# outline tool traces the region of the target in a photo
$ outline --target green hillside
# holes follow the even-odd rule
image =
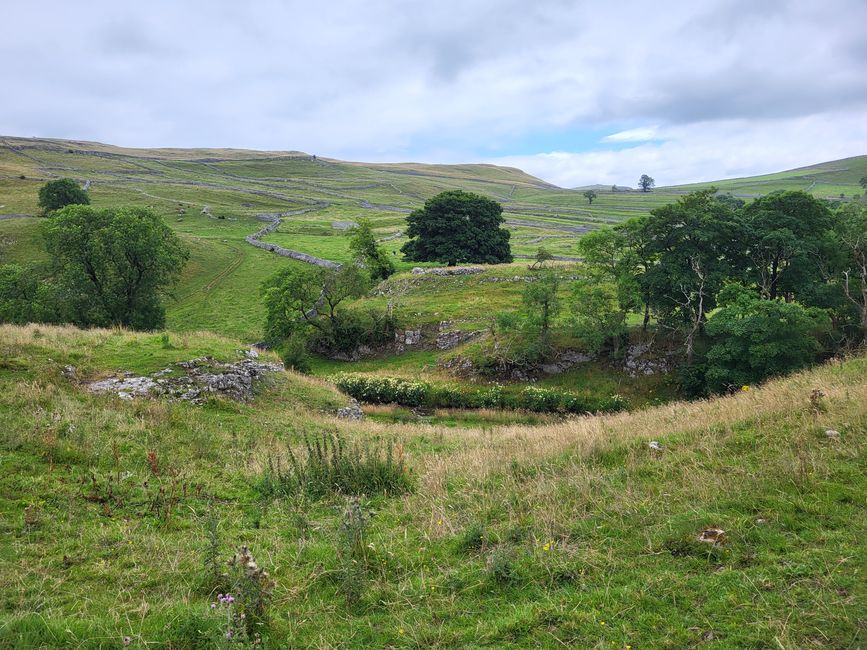
[[[455,429],[427,424],[345,423],[332,417],[343,398],[317,382],[285,372],[260,387],[250,404],[213,396],[203,404],[91,395],[83,383],[120,371],[151,372],[177,361],[210,354],[220,360],[238,359],[239,343],[212,335],[160,336],[41,326],[0,326],[0,648],[217,647],[225,638],[227,613],[215,597],[226,589],[208,567],[224,563],[244,544],[272,581],[264,617],[254,627],[267,647],[487,647],[676,648],[695,647],[858,648],[865,642],[867,451],[867,361],[858,357],[711,402],[679,403],[615,417],[584,417],[547,425]],[[278,494],[263,489],[275,463],[287,461],[287,446],[304,460],[303,437],[338,431],[349,446],[387,437],[411,474],[411,492],[361,501],[376,514],[356,529],[360,542],[350,556],[346,540],[346,501],[337,495]],[[696,541],[708,528],[724,530],[718,545]],[[810,401],[816,387],[825,395]]]
[[[837,199],[843,197],[851,199],[855,195],[863,195],[865,190],[858,182],[867,175],[867,156],[857,156],[776,173],[752,177],[715,181],[711,183],[693,184],[661,189],[670,190],[691,191],[698,188],[713,185],[725,192],[730,192],[740,197],[751,198],[779,190],[802,190],[822,198]]]
[[[402,272],[414,266],[400,260],[399,249],[405,240],[401,234],[406,214],[440,191],[459,188],[490,196],[503,204],[518,262],[504,273],[519,275],[540,245],[563,258],[575,257],[575,243],[583,231],[605,224],[613,224],[675,200],[687,187],[660,188],[652,192],[600,191],[591,206],[579,191],[558,188],[515,169],[484,165],[367,164],[325,159],[299,152],[264,152],[230,149],[128,149],[90,142],[2,137],[0,141],[0,261],[44,262],[35,214],[38,188],[48,179],[67,176],[89,183],[91,199],[96,206],[125,204],[149,206],[161,214],[189,245],[193,255],[168,311],[168,326],[175,330],[207,330],[253,341],[261,336],[262,309],[257,289],[262,280],[277,269],[294,262],[248,245],[243,239],[263,226],[257,215],[284,213],[280,227],[263,241],[336,261],[348,259],[347,226],[360,217],[369,218]],[[806,189],[821,196],[855,195],[858,180],[867,170],[867,156],[762,177],[718,182],[720,189],[749,197],[776,189]],[[491,306],[502,302],[501,293],[511,291],[500,284],[487,286]]]

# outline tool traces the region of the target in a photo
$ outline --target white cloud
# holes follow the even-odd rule
[[[657,127],[647,127],[643,128],[638,128],[617,132],[604,137],[601,142],[610,142],[614,143],[625,142],[641,142],[656,139],[658,130]]]
[[[742,120],[693,124],[659,130],[659,137],[664,141],[647,143],[619,150],[597,150],[585,152],[553,152],[524,156],[509,156],[490,159],[492,163],[514,166],[563,187],[574,187],[598,183],[636,186],[639,176],[645,172],[655,178],[657,186],[716,180],[774,172],[846,157],[864,154],[867,141],[867,110],[853,114],[826,114],[776,121],[769,123]]]

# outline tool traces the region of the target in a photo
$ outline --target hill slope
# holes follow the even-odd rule
[[[192,256],[168,311],[169,328],[213,331],[254,341],[261,337],[262,308],[257,289],[264,278],[293,261],[249,245],[244,238],[263,227],[263,220],[280,219],[279,228],[261,238],[265,243],[343,263],[349,258],[347,228],[360,218],[369,218],[401,271],[415,266],[400,259],[406,215],[440,190],[462,189],[487,195],[502,203],[516,257],[531,258],[540,246],[565,259],[574,258],[577,239],[590,228],[620,222],[672,201],[691,187],[662,188],[650,193],[600,190],[592,205],[577,191],[558,188],[515,169],[484,165],[366,164],[323,159],[300,152],[260,152],[230,149],[127,149],[90,142],[0,137],[0,262],[46,263],[38,230],[37,190],[47,180],[66,175],[88,184],[94,206],[148,205],[165,218],[191,248]],[[760,178],[720,182],[722,189],[744,195],[781,188],[809,189],[822,195],[853,194],[865,157]],[[519,262],[511,275],[519,275],[526,262]]]
[[[91,395],[60,372],[70,361],[91,374],[144,362],[147,371],[173,359],[204,353],[232,355],[235,343],[213,337],[174,337],[174,351],[157,337],[59,328],[0,327],[0,647],[121,647],[124,636],[132,646],[207,647],[222,636],[227,615],[209,607],[217,590],[202,562],[210,557],[224,563],[243,543],[275,581],[266,624],[259,628],[267,647],[675,647],[811,647],[856,648],[865,642],[867,499],[867,358],[850,359],[718,400],[668,406],[609,417],[587,417],[541,427],[506,427],[485,430],[342,423],[315,409],[297,410],[298,390],[314,392],[300,401],[333,404],[325,388],[287,375],[248,405],[218,398],[201,405]],[[298,454],[302,436],[337,429],[349,444],[385,435],[395,439],[416,479],[409,495],[374,498],[375,517],[364,527],[362,560],[346,573],[342,498],[263,495],[257,486],[289,444]],[[710,527],[726,531],[719,547],[696,541]],[[662,451],[647,448],[649,439],[663,443]],[[825,396],[810,400],[817,387]]]

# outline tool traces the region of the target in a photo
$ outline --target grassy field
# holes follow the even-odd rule
[[[591,206],[579,191],[558,188],[515,169],[483,165],[364,164],[323,159],[300,152],[268,152],[222,149],[126,149],[90,142],[2,137],[0,141],[0,215],[37,215],[37,189],[48,179],[66,176],[89,182],[92,201],[97,207],[124,204],[152,206],[190,246],[194,256],[168,309],[168,326],[175,330],[206,330],[254,341],[261,337],[262,310],[257,286],[272,272],[292,262],[246,245],[243,238],[261,227],[257,214],[293,212],[266,241],[329,259],[345,261],[349,255],[345,226],[362,217],[370,218],[380,239],[395,237],[383,243],[403,272],[416,265],[402,261],[399,251],[406,214],[440,191],[457,188],[482,193],[503,203],[515,255],[532,256],[541,245],[557,255],[572,257],[580,233],[568,230],[617,223],[671,201],[694,186],[659,188],[653,192],[601,191]],[[771,175],[716,183],[720,188],[748,198],[775,189],[804,189],[828,198],[859,193],[858,179],[867,172],[866,156]],[[0,218],[0,260],[23,263],[44,261],[37,218]],[[489,302],[497,304],[514,299],[517,290],[497,290]],[[418,300],[407,297],[406,303],[429,301],[427,295]],[[446,304],[440,312],[456,311]]]
[[[867,358],[851,358],[716,400],[666,405],[612,416],[530,421],[523,425],[462,420],[461,413],[440,412],[441,424],[412,420],[394,409],[376,408],[364,423],[340,422],[331,415],[346,399],[319,381],[284,372],[245,404],[214,398],[202,405],[92,395],[62,375],[63,365],[74,364],[81,379],[122,370],[149,372],[175,361],[206,355],[237,360],[242,343],[212,334],[170,333],[168,346],[161,335],[37,326],[1,326],[0,342],[0,647],[87,648],[142,647],[201,648],[225,644],[225,619],[205,560],[224,562],[244,544],[274,582],[260,634],[265,647],[384,647],[775,648],[860,648],[867,642],[867,557],[864,540],[867,535]],[[362,528],[359,554],[347,563],[345,501],[340,495],[266,495],[259,487],[270,466],[308,435],[339,431],[349,445],[391,439],[412,475],[410,493],[361,500],[374,514]],[[719,546],[696,541],[710,527],[726,531]]]

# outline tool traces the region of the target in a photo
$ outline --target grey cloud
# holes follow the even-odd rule
[[[572,0],[509,0],[441,1],[337,0],[315,4],[272,0],[123,3],[93,0],[85,11],[76,3],[48,0],[41,3],[16,3],[3,10],[12,28],[0,43],[0,57],[15,64],[4,66],[0,80],[9,100],[0,103],[0,133],[94,138],[128,145],[221,145],[309,150],[340,157],[388,156],[429,160],[479,156],[492,150],[508,152],[512,143],[532,141],[534,134],[611,125],[613,131],[659,124],[670,127],[701,123],[712,130],[718,122],[737,119],[767,123],[832,112],[861,115],[867,102],[865,79],[867,4],[861,0],[772,0],[732,2],[675,0],[655,6],[635,0],[606,5]]]

